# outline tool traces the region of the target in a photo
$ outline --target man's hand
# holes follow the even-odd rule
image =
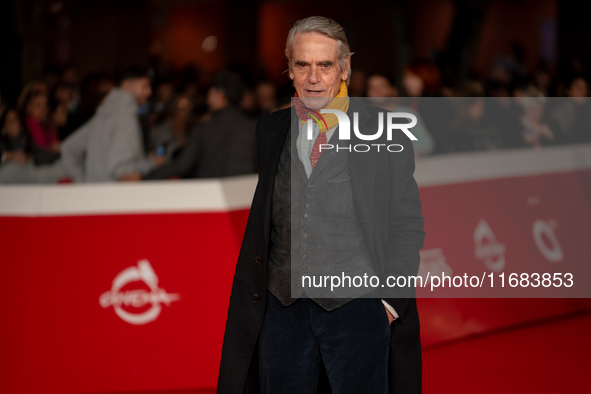
[[[132,172],[134,173],[130,173],[126,174],[119,178],[119,181],[140,181],[142,178],[141,174],[138,172]]]
[[[384,306],[385,309],[389,320],[389,324],[391,325],[392,323],[395,319],[395,318],[388,309]]]

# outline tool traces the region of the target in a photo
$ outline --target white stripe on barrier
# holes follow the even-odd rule
[[[37,186],[0,186],[0,216],[46,216],[155,213],[231,211],[250,208],[257,181],[257,174],[237,177],[208,180],[153,181],[137,183],[119,183]],[[591,144],[549,147],[541,149],[516,149],[500,151],[474,152],[419,158],[416,164],[415,177],[420,187],[523,176],[591,169]]]
[[[118,214],[193,212],[206,212],[227,211],[250,208],[258,176],[250,175],[220,180],[156,181],[137,183],[116,183],[72,185],[30,186],[0,186],[0,216],[51,216],[74,215]]]
[[[420,187],[485,180],[573,171],[591,168],[591,144],[545,147],[541,149],[513,149],[492,151],[470,152],[422,158],[418,159],[416,163],[415,178]]]

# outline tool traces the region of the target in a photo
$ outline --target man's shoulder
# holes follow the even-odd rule
[[[291,107],[286,108],[278,110],[268,114],[262,116],[259,122],[259,127],[262,129],[270,129],[277,128],[277,126],[288,122],[291,116]]]
[[[379,112],[387,112],[387,110],[369,103],[365,100],[363,100],[351,97],[350,100],[350,108],[354,111],[362,111],[366,112],[368,116],[376,118]]]

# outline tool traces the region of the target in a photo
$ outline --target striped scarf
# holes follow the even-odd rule
[[[320,157],[321,153],[320,146],[327,143],[326,131],[338,124],[338,118],[333,114],[321,114],[317,111],[311,108],[305,107],[297,92],[294,98],[294,105],[298,117],[302,120],[296,144],[297,144],[298,156],[302,162],[308,178]],[[331,102],[323,109],[336,109],[346,113],[349,106],[349,102],[347,94],[347,87],[345,81],[342,81],[339,92]],[[307,128],[306,124],[308,120],[314,121],[313,126],[313,135],[311,140],[306,138],[307,132]]]

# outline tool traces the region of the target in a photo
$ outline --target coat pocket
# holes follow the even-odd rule
[[[329,183],[338,183],[349,182],[351,178],[350,175],[351,174],[340,174],[332,178],[327,180],[326,182]]]

